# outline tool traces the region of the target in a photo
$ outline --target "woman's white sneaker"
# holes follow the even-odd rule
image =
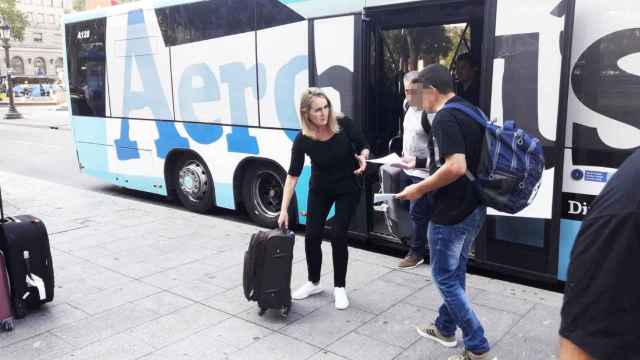
[[[341,310],[345,309],[349,307],[349,301],[344,287],[335,287],[334,292],[335,304],[335,308],[339,310]]]
[[[322,288],[317,284],[313,284],[312,282],[308,281],[294,292],[292,294],[292,299],[296,300],[300,300],[305,299],[310,296],[322,292]]]

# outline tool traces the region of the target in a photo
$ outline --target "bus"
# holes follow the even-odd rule
[[[65,16],[65,71],[72,128],[79,165],[83,173],[119,186],[178,199],[189,211],[206,212],[215,207],[246,211],[255,224],[274,228],[279,212],[292,141],[300,129],[297,107],[301,90],[311,86],[323,88],[340,111],[350,117],[365,132],[374,157],[387,155],[402,129],[402,73],[436,61],[454,66],[452,58],[465,51],[478,61],[479,105],[497,123],[510,119],[543,142],[546,166],[540,189],[533,203],[519,214],[509,215],[490,210],[486,224],[475,244],[472,261],[475,266],[527,278],[560,283],[565,280],[569,256],[578,229],[592,201],[625,158],[640,145],[640,23],[640,6],[636,0],[423,0],[146,0]],[[389,231],[379,204],[373,204],[373,194],[380,190],[380,174],[372,164],[365,175],[362,196],[350,233],[354,238],[379,240],[401,244],[403,240]],[[290,219],[305,225],[310,164],[307,158],[291,208]]]

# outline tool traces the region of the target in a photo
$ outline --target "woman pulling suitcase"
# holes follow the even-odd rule
[[[361,191],[357,177],[364,172],[369,154],[368,146],[361,131],[346,117],[338,118],[328,97],[320,89],[310,88],[304,92],[301,99],[299,111],[302,129],[293,142],[290,166],[284,188],[283,199],[278,223],[281,228],[288,228],[288,207],[304,164],[305,154],[311,158],[311,177],[309,185],[305,246],[308,274],[308,282],[292,293],[292,299],[300,300],[321,292],[320,281],[322,258],[321,244],[325,222],[331,208],[335,203],[335,213],[331,239],[334,271],[334,293],[336,309],[345,309],[350,305],[345,289],[348,257],[347,240],[347,232],[358,202]]]

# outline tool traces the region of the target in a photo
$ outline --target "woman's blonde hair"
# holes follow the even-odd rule
[[[326,100],[329,107],[329,113],[328,126],[333,133],[338,133],[340,130],[337,120],[338,115],[334,110],[331,102],[327,95],[319,88],[309,88],[303,92],[302,97],[300,101],[299,114],[301,121],[302,129],[302,133],[310,138],[315,139],[315,131],[316,127],[312,122],[309,115],[311,110],[312,102],[314,98],[322,98]]]

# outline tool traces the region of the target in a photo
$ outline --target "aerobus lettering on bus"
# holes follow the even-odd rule
[[[254,101],[259,101],[268,90],[266,65],[260,63],[247,66],[239,61],[220,65],[220,79],[218,80],[209,65],[204,63],[192,64],[183,71],[178,82],[179,111],[182,119],[196,119],[194,104],[217,102],[223,100],[220,89],[220,83],[227,84],[231,126],[231,131],[226,137],[229,152],[252,154],[260,154],[256,137],[249,134],[247,109],[246,88],[251,89]],[[123,102],[123,114],[125,118],[121,120],[120,136],[115,142],[118,159],[123,161],[140,158],[137,142],[131,136],[128,116],[133,111],[149,108],[155,119],[165,119],[171,113],[170,106],[162,91],[154,91],[155,85],[161,83],[159,73],[153,56],[133,56],[138,52],[152,53],[148,37],[127,41],[127,56],[125,62]],[[277,71],[274,87],[277,117],[282,128],[295,129],[299,127],[295,103],[295,79],[298,74],[308,70],[308,55],[300,55],[294,57]],[[163,160],[173,148],[189,148],[189,141],[178,133],[175,123],[168,121],[156,121],[159,137],[155,141],[157,156]],[[204,145],[212,144],[222,137],[223,129],[221,125],[206,123],[185,122],[184,127],[191,140]],[[129,16],[128,26],[133,28],[127,32],[140,35],[140,22],[144,22],[144,16],[133,11]],[[139,74],[140,84],[133,85],[133,70]],[[284,131],[291,140],[296,136],[294,131]],[[194,88],[193,83],[196,78],[200,79],[201,86]],[[220,118],[212,114],[212,123],[221,122]],[[256,73],[258,79],[256,88]]]

